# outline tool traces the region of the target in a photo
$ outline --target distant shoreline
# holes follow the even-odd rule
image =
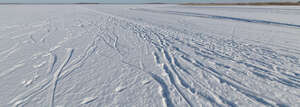
[[[87,5],[102,4],[119,5],[131,5],[148,4],[174,4],[183,5],[200,6],[216,6],[221,5],[219,6],[234,5],[247,5],[264,6],[270,5],[289,6],[300,6],[300,1],[298,2],[258,2],[240,3],[158,3],[160,2],[156,3],[0,3],[0,5],[75,5],[73,4],[82,5]]]
[[[224,6],[229,5],[248,5],[261,6],[265,6],[272,5],[277,6],[275,5],[280,6],[300,6],[300,1],[298,2],[257,2],[241,3],[181,3],[181,5],[193,5],[198,6],[196,5],[203,6],[212,5],[210,6],[218,5],[226,5]]]
[[[77,4],[81,4],[83,5],[88,4],[103,4],[101,3],[0,3],[0,5],[66,5]]]

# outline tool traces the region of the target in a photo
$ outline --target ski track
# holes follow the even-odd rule
[[[195,67],[199,67],[200,68],[204,71],[206,71],[210,72],[210,74],[218,78],[221,82],[221,83],[225,83],[233,87],[238,91],[243,94],[247,97],[265,105],[270,106],[276,106],[274,105],[281,106],[286,104],[281,104],[278,100],[275,104],[276,101],[274,99],[266,98],[268,97],[263,97],[247,89],[242,87],[243,86],[235,85],[237,84],[244,85],[242,84],[241,84],[235,80],[231,80],[230,81],[230,77],[226,76],[228,79],[229,77],[229,81],[225,78],[220,77],[225,75],[220,74],[219,72],[214,69],[210,67],[205,67],[207,66],[202,64],[198,61],[196,61],[196,64],[195,63],[192,65],[196,65]],[[184,80],[180,79],[178,78],[180,78],[174,69],[173,65],[169,65],[172,61],[170,57],[165,50],[161,49],[159,50],[162,50],[162,54],[164,57],[167,63],[168,67],[163,64],[163,70],[168,74],[169,80],[171,83],[178,91],[186,102],[191,106],[191,104],[189,101],[181,91],[177,85],[177,84],[181,84],[181,86],[184,82]],[[242,64],[249,68],[254,68],[254,70],[258,70],[256,71],[251,71],[254,73],[258,72],[257,71],[266,71],[264,72],[268,71],[264,69],[257,66],[241,62],[237,62],[238,64]],[[159,38],[159,42],[161,46],[157,46],[157,48],[163,47],[161,48],[163,48],[169,45],[171,43],[162,42],[165,41],[169,41],[160,39],[163,37],[157,37]],[[210,98],[210,101],[216,102],[217,101],[220,103],[222,103],[218,105],[221,105],[225,102],[230,105],[234,105],[234,104],[227,101],[222,101],[216,97],[214,98]],[[292,82],[287,81],[284,79],[278,79],[281,81],[275,80],[279,83],[281,83],[285,85],[291,86]],[[175,83],[174,80],[174,74],[169,71],[169,67],[168,66],[171,66],[173,72],[175,72],[176,76],[175,76],[177,81],[181,81],[178,83],[179,82]],[[134,27],[134,30],[140,29],[141,28],[143,28],[143,26],[137,25],[135,25],[140,27]],[[227,57],[223,56],[217,54],[219,53],[213,53],[217,56],[221,56],[222,59],[224,59]],[[143,39],[147,40],[151,40],[149,36],[143,37]],[[135,32],[145,32],[145,29],[141,29]],[[187,45],[190,47],[195,49],[199,49],[195,46]],[[159,36],[157,32],[150,32],[152,33],[156,36]],[[149,42],[154,43],[154,45],[158,45],[152,41]],[[120,18],[120,20],[125,20],[121,18]],[[141,34],[139,34],[140,36],[141,38]],[[159,58],[155,58],[156,60]],[[229,60],[231,59],[229,58],[228,58]],[[266,78],[265,76],[264,79]],[[184,86],[187,87],[189,86]]]
[[[62,71],[69,61],[72,55],[73,51],[73,50],[72,48],[68,48],[66,51],[65,58],[63,62],[58,69],[53,75],[53,80],[52,85],[53,83],[52,89],[51,93],[52,92],[50,99],[51,97],[51,107],[54,107],[55,93],[56,88],[58,81],[59,76],[60,76]]]
[[[225,79],[218,77],[222,80],[221,81],[225,82],[230,85],[234,87],[239,91],[248,97],[252,99],[256,100],[256,101],[269,106],[274,106],[275,103],[273,102],[270,103],[264,100],[264,98],[260,98],[259,95],[256,94],[251,92],[250,90],[245,90],[241,87],[237,86],[232,83],[227,81],[228,80],[223,80]],[[175,84],[173,74],[172,74],[169,72],[167,72],[168,71],[168,67],[167,66],[163,66],[164,71],[165,70],[169,76],[170,80],[173,85],[175,85],[176,89],[178,89],[178,88]],[[262,68],[259,68],[259,67],[248,64],[243,64],[247,66],[247,67],[254,68],[256,70],[267,71]],[[212,68],[208,67],[206,68],[214,73],[216,73],[212,75],[218,74],[216,75],[222,75],[220,74],[215,70]],[[170,57],[165,53],[164,52],[165,52],[167,51],[163,51],[164,55],[166,60],[170,63],[171,61]],[[188,102],[188,101],[184,96],[183,98]],[[285,105],[283,104],[277,104],[278,106],[281,105]],[[201,63],[199,64],[203,66],[205,66],[201,64]],[[284,85],[288,85],[290,84],[286,84]],[[199,66],[199,65],[197,66],[198,68]],[[233,105],[232,102],[231,105]],[[143,38],[145,38],[144,36]],[[161,44],[163,44],[162,42]],[[281,81],[280,83],[282,83]],[[266,97],[265,99],[267,99]]]
[[[74,5],[72,8],[84,13],[80,18],[88,17],[86,22],[84,23],[79,20],[79,25],[73,26],[65,24],[66,19],[57,18],[57,23],[63,22],[60,26],[67,35],[63,37],[58,38],[63,39],[47,48],[46,51],[36,55],[34,59],[42,63],[31,65],[35,71],[45,70],[43,78],[29,81],[25,88],[10,99],[8,105],[17,107],[26,105],[34,102],[35,97],[42,95],[46,95],[46,97],[41,99],[47,106],[54,107],[58,105],[62,96],[58,93],[63,85],[59,84],[66,82],[66,77],[88,72],[80,68],[93,66],[85,63],[89,63],[96,57],[106,57],[121,64],[116,67],[114,64],[108,64],[121,69],[131,69],[136,77],[128,77],[128,79],[137,78],[141,75],[151,79],[147,81],[142,81],[143,87],[151,85],[151,90],[157,90],[157,93],[149,93],[152,94],[158,94],[161,98],[160,102],[153,102],[165,107],[189,106],[190,107],[205,106],[236,107],[242,104],[249,106],[275,106],[273,107],[298,106],[300,97],[299,93],[300,83],[300,64],[299,57],[295,54],[287,54],[272,48],[284,48],[279,45],[271,47],[257,44],[249,44],[245,42],[221,37],[203,32],[191,32],[187,30],[179,30],[173,27],[138,21],[128,17],[124,17],[107,12],[90,8],[88,6]],[[55,20],[55,18],[45,23],[33,24],[31,23],[29,28],[24,28],[25,25],[13,25],[1,27],[0,31],[15,29],[19,30],[11,32],[4,32],[8,35],[15,35],[8,38],[18,41],[15,45],[0,51],[0,63],[4,63],[12,56],[26,46],[19,43],[24,40],[30,40],[35,44],[43,44],[36,47],[38,48],[49,45],[46,41],[49,41],[54,31],[48,29],[53,29]],[[128,11],[136,10],[141,12],[160,13],[165,14],[180,15],[186,17],[196,17],[237,21],[242,22],[292,27],[298,29],[300,25],[283,23],[263,20],[256,20],[205,14],[173,11],[160,11],[139,8],[133,9],[129,8]],[[136,87],[133,86],[142,87],[134,83],[138,80],[115,88],[113,81],[109,81],[114,89],[108,89],[103,95],[99,94],[88,97],[82,98],[82,96],[88,96],[83,93],[80,100],[73,100],[80,105],[92,105],[103,99],[110,97],[118,97]],[[21,68],[31,64],[30,59],[26,59],[17,63],[6,70],[0,72],[0,79],[12,74]],[[84,41],[87,46],[67,45],[71,41],[75,43],[85,38],[90,38],[91,41]],[[101,54],[108,50],[112,52],[105,56],[93,56],[94,53],[99,54],[97,50],[101,50]],[[147,66],[143,63],[150,63],[144,60],[150,56],[155,66]],[[285,97],[271,96],[279,92],[292,96],[289,98]],[[123,37],[118,30],[125,31],[124,34],[129,33],[128,37]],[[139,54],[132,56],[132,53],[137,50],[141,50]],[[125,43],[133,38],[138,41],[130,43]],[[118,94],[108,94],[111,90],[115,91]],[[95,89],[99,87],[84,87],[87,89]],[[99,75],[102,71],[95,71],[95,75]],[[118,78],[114,81],[127,82],[127,80],[118,80]],[[93,35],[85,37],[84,34],[88,34]],[[112,71],[103,69],[106,72],[114,72]],[[122,99],[113,99],[114,102]],[[142,90],[147,92],[150,88]],[[103,23],[97,23],[100,19]],[[91,16],[95,17],[96,19],[89,18]],[[42,29],[46,26],[48,30]],[[49,65],[44,69],[45,64]],[[140,59],[137,62],[135,58]],[[20,32],[23,28],[24,32]],[[75,30],[79,30],[73,34]],[[123,64],[129,67],[122,66]],[[64,92],[65,95],[69,94]],[[40,36],[36,35],[44,34]]]
[[[51,83],[52,83],[51,93],[49,97],[47,98],[50,98],[50,102],[49,105],[54,107],[55,105],[55,91],[57,87],[57,85],[56,87],[58,81],[61,80],[71,73],[73,71],[83,65],[85,60],[93,53],[96,47],[95,46],[95,42],[93,42],[87,49],[86,51],[81,57],[77,58],[70,62],[70,59],[74,50],[75,49],[69,48],[66,51],[65,61],[64,59],[64,61],[60,66],[57,71],[53,73],[53,77],[52,79],[49,77],[43,80],[39,83],[37,83],[34,87],[23,93],[18,95],[18,96],[11,100],[9,104],[14,104],[12,105],[17,106],[22,103],[19,102],[21,102],[23,103],[29,100],[34,96],[37,95],[50,87]],[[51,62],[48,66],[48,73],[52,73],[55,64],[57,59],[55,54],[50,54],[49,62]],[[99,39],[95,39],[96,42]],[[66,64],[70,63],[69,64],[69,65]]]

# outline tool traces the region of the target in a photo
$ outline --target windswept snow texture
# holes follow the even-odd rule
[[[282,107],[300,107],[300,7],[252,6],[227,6],[223,7],[215,6],[201,7],[170,5],[0,5],[0,107],[22,106],[27,107],[154,107],[234,107],[238,106],[257,107],[267,106]]]

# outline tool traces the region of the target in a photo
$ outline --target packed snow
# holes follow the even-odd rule
[[[286,6],[195,6],[169,5],[100,5],[0,5],[0,107],[20,106],[29,107],[155,107],[214,107],[219,106],[226,107],[245,106],[249,107],[262,106],[276,106],[283,107],[287,106],[300,107],[300,7]]]

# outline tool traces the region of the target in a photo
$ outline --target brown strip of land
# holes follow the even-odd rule
[[[263,5],[261,6],[268,5],[279,5],[294,6],[298,6],[300,5],[300,1],[298,2],[262,2],[246,3],[183,3],[180,5],[259,5],[257,6]]]

